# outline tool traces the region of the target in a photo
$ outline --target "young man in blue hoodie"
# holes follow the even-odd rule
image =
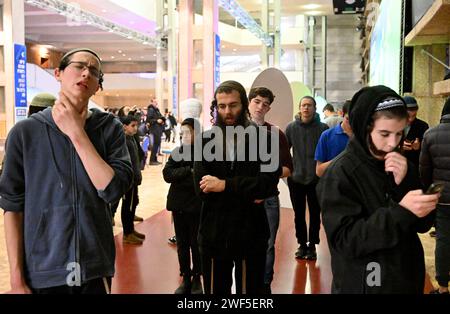
[[[10,267],[12,293],[108,293],[114,271],[115,250],[110,213],[107,204],[117,201],[128,189],[132,181],[133,173],[121,123],[111,115],[95,109],[88,110],[89,99],[101,87],[103,75],[99,56],[93,50],[82,48],[65,53],[54,75],[61,85],[58,99],[53,107],[40,112],[25,120],[18,122],[10,131],[7,139],[3,172],[0,181],[0,207],[4,209],[6,241]]]

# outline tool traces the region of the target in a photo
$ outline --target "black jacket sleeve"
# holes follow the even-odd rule
[[[255,176],[237,176],[230,178],[225,178],[225,193],[232,193],[247,199],[255,200],[260,199],[264,199],[276,195],[277,191],[277,186],[279,179],[280,174],[279,171],[274,172],[260,173]]]
[[[387,207],[378,207],[368,218],[364,211],[364,205],[361,197],[357,194],[351,181],[343,171],[334,172],[332,173],[328,171],[326,176],[322,177],[317,188],[319,202],[321,206],[323,224],[327,234],[329,246],[341,254],[347,255],[357,259],[366,256],[379,250],[393,248],[401,241],[405,234],[415,232],[419,219],[408,210],[393,201]]]
[[[423,189],[423,185],[421,182],[415,166],[410,162],[408,160],[408,171],[405,177],[402,182],[398,186],[394,186],[393,191],[393,198],[395,202],[400,203],[404,196],[410,191],[414,190]],[[422,218],[418,218],[413,228],[419,233],[424,233],[429,231],[433,224],[435,219],[435,211],[432,211],[430,214]]]
[[[433,166],[431,160],[431,155],[429,149],[429,145],[427,136],[425,136],[422,142],[421,151],[419,161],[419,166],[420,176],[423,184],[425,188],[427,188],[432,184]]]
[[[204,176],[209,174],[207,171],[203,161],[194,161],[193,166],[194,186],[195,191],[198,196],[203,200],[205,200],[213,196],[216,193],[203,193],[201,189],[200,188],[200,182]]]
[[[183,163],[174,161],[174,159],[170,156],[164,167],[163,171],[163,175],[164,179],[167,183],[172,183],[181,181],[185,179],[192,174],[191,166],[187,165],[183,165],[181,164]]]
[[[123,127],[118,120],[115,120],[109,127],[107,131],[105,147],[107,147],[107,155],[105,160],[114,171],[114,176],[108,186],[103,190],[98,190],[98,196],[103,199],[107,203],[114,203],[120,200],[120,199],[131,186],[133,178],[133,171],[129,153],[127,148],[125,135],[123,131]]]

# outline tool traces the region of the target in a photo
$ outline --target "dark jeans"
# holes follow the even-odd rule
[[[449,276],[450,268],[450,206],[437,205],[436,222],[435,228],[436,230],[436,240],[435,259],[436,275],[436,279],[439,285],[443,287],[448,287],[450,280],[450,274]]]
[[[309,245],[319,244],[320,240],[319,238],[320,222],[320,208],[316,193],[316,187],[317,183],[314,183],[306,185],[294,182],[291,178],[288,178],[288,184],[295,215],[295,221],[296,237],[299,244],[303,246],[308,242],[307,231],[307,227],[305,219],[306,205],[306,199],[308,203],[309,215]]]
[[[188,213],[180,211],[173,211],[173,216],[177,245],[178,260],[179,260],[181,274],[189,276],[192,275],[201,273],[201,262],[197,239],[200,217],[200,213]],[[191,268],[191,251],[192,253],[192,271]]]
[[[266,257],[266,262],[264,279],[264,283],[270,285],[273,279],[274,270],[273,272],[275,257],[275,242],[277,233],[279,226],[280,209],[279,196],[274,196],[269,198],[265,199],[264,204],[265,209],[268,220],[270,231],[270,237],[268,243],[268,247]]]
[[[214,258],[202,251],[202,271],[205,294],[210,294],[227,295],[231,294],[231,290],[233,281],[232,276],[234,266],[235,270],[236,294],[262,294],[264,290],[264,281],[265,261],[266,251],[261,251],[263,252],[246,257],[244,263],[242,259],[229,257],[219,258]],[[211,288],[211,281],[213,284]]]
[[[123,229],[123,234],[126,235],[133,233],[134,229],[134,218],[137,206],[139,201],[138,196],[138,187],[133,185],[131,189],[126,192],[122,199],[121,216],[122,223]]]
[[[45,288],[37,289],[32,289],[33,294],[109,294],[111,290],[111,277],[106,277],[104,278],[99,278],[93,279],[85,283],[80,286],[70,286],[66,285],[54,287]]]
[[[152,145],[150,158],[150,162],[154,162],[157,161],[157,158],[159,150],[161,143],[162,130],[158,127],[154,127],[154,128],[150,130],[151,135],[152,133],[153,139],[153,143]]]
[[[165,138],[165,142],[170,142],[171,134],[171,129],[167,130],[164,130]]]

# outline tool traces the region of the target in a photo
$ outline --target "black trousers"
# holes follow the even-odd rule
[[[153,136],[153,144],[151,149],[150,162],[154,162],[157,161],[157,158],[160,146],[161,146],[161,142],[162,130],[157,126],[150,130],[150,132]]]
[[[251,294],[253,295],[262,294],[264,290],[264,280],[266,257],[266,249],[257,254],[248,255],[245,259],[228,257],[215,258],[202,251],[202,270],[205,294],[210,294],[227,295],[231,294],[231,290],[233,282],[232,274],[234,266],[235,272],[236,294]]]
[[[106,277],[100,278],[93,279],[85,283],[80,286],[70,286],[66,285],[46,288],[36,289],[32,289],[32,294],[110,294],[111,288],[111,281],[112,281],[111,277]]]
[[[197,239],[200,217],[200,213],[191,213],[180,211],[173,211],[173,216],[177,245],[177,250],[180,267],[180,271],[182,275],[189,276],[201,273],[201,261]],[[191,252],[192,254],[192,271],[191,268]]]
[[[115,202],[117,203],[111,203],[110,206],[111,213],[113,218],[114,218],[116,212],[119,204],[119,201]]]
[[[320,212],[321,212],[316,193],[316,183],[305,185],[295,182],[290,178],[288,178],[288,185],[291,199],[295,215],[295,221],[296,237],[299,244],[303,246],[308,242],[311,244],[319,244],[320,241],[319,237],[320,223]],[[306,207],[306,201],[308,202],[309,216],[309,232],[307,232],[307,226],[305,217]]]
[[[133,185],[131,189],[126,192],[122,199],[121,216],[122,223],[123,229],[123,234],[126,235],[133,233],[134,229],[134,218],[137,206],[139,202],[138,195],[138,186]]]
[[[164,130],[165,138],[165,142],[170,142],[171,134],[171,129],[167,130]]]

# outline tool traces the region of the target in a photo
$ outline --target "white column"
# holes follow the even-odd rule
[[[269,7],[268,0],[262,0],[261,7],[261,26],[264,32],[269,33]],[[268,57],[269,53],[269,49],[264,43],[261,47],[261,69],[263,70],[267,68],[269,64],[269,59]]]
[[[168,56],[168,68],[167,72],[168,92],[168,105],[171,110],[177,109],[176,112],[176,117],[180,116],[179,115],[178,86],[177,53],[177,37],[178,33],[177,24],[176,0],[168,0],[168,12],[167,10],[168,18],[168,46],[167,50]]]
[[[274,67],[278,68],[279,69],[280,68],[281,50],[281,34],[280,30],[281,26],[281,5],[280,0],[275,0],[274,3]]]
[[[194,11],[194,7],[193,0],[179,0],[179,29],[178,40],[179,44],[178,63],[178,76],[179,100],[180,102],[186,99],[193,97],[193,82],[192,78],[193,52],[193,39]]]
[[[24,2],[15,0],[3,0],[3,31],[0,36],[0,43],[3,47],[4,58],[3,62],[4,68],[0,69],[0,87],[4,89],[4,100],[0,99],[2,103],[0,113],[0,137],[5,137],[7,133],[13,126],[15,122],[15,87],[14,48],[14,44],[25,45],[24,18]]]
[[[156,71],[155,90],[156,98],[158,102],[161,111],[163,114],[166,107],[164,104],[164,93],[165,89],[164,80],[164,64],[163,51],[161,47],[156,47]],[[163,30],[164,25],[163,24],[163,12],[164,14],[163,0],[155,0],[156,8],[156,25],[159,30]]]
[[[203,126],[208,128],[211,124],[209,111],[211,102],[214,96],[215,88],[215,76],[214,78],[215,70],[215,50],[216,34],[218,34],[218,4],[216,0],[204,0],[203,3]]]

